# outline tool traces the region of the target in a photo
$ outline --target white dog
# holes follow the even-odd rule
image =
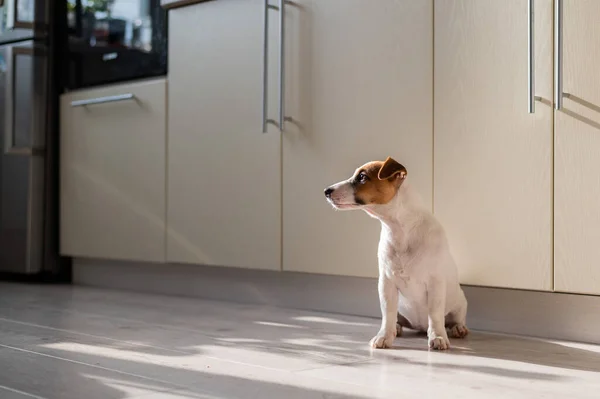
[[[456,265],[450,253],[444,230],[432,213],[422,205],[418,197],[408,185],[406,168],[389,157],[385,162],[377,161],[368,163],[358,168],[349,179],[333,185],[325,190],[326,199],[338,210],[361,209],[380,221],[382,226],[378,250],[379,272],[378,290],[382,315],[381,328],[370,344],[375,348],[390,348],[396,336],[401,334],[402,327],[427,332],[429,348],[443,350],[450,348],[446,327],[453,338],[464,338],[469,332],[466,326],[467,301],[459,284]]]

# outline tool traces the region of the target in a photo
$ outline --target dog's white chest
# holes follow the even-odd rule
[[[398,245],[397,243],[386,241],[381,241],[378,253],[380,271],[387,275],[391,279],[400,284],[399,288],[406,288],[401,291],[406,291],[407,286],[419,279],[418,270],[415,270],[414,265],[414,254],[406,250],[406,245]]]
[[[378,255],[380,267],[392,276],[403,279],[408,281],[415,276],[415,271],[413,265],[415,258],[418,254],[415,248],[411,248],[408,241],[405,239],[405,235],[396,233],[392,236],[388,229],[383,228],[381,234],[378,251]]]

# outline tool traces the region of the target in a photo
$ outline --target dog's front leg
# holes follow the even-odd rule
[[[398,291],[395,282],[386,276],[385,273],[380,272],[378,284],[378,288],[382,319],[381,328],[375,337],[370,341],[370,345],[374,348],[391,348],[397,332]]]
[[[438,350],[444,350],[448,349],[450,345],[445,326],[445,313],[446,291],[446,285],[443,280],[439,280],[434,277],[429,283],[427,289],[428,323],[428,344],[430,348]]]

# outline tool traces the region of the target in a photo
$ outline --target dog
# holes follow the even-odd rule
[[[369,343],[374,348],[391,348],[395,337],[402,335],[402,327],[427,333],[429,349],[446,350],[451,346],[447,334],[454,338],[464,338],[470,333],[466,325],[467,301],[459,284],[456,264],[451,254],[444,229],[432,213],[422,204],[420,199],[407,180],[407,169],[389,156],[385,161],[370,162],[358,168],[350,178],[335,184],[325,189],[326,200],[337,210],[363,210],[370,216],[381,221],[381,231],[378,249],[379,278],[378,289],[382,318],[380,330]]]

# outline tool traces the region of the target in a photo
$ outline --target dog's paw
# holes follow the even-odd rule
[[[458,324],[456,324],[451,328],[449,332],[451,337],[454,338],[464,338],[469,334],[469,330],[466,325]]]
[[[448,338],[440,336],[432,336],[428,338],[429,349],[440,350],[445,350],[449,349],[450,345]]]
[[[386,334],[385,332],[380,331],[375,337],[371,339],[370,344],[371,347],[377,349],[390,348],[394,345],[393,344],[395,338],[395,334],[394,333],[390,334]]]

